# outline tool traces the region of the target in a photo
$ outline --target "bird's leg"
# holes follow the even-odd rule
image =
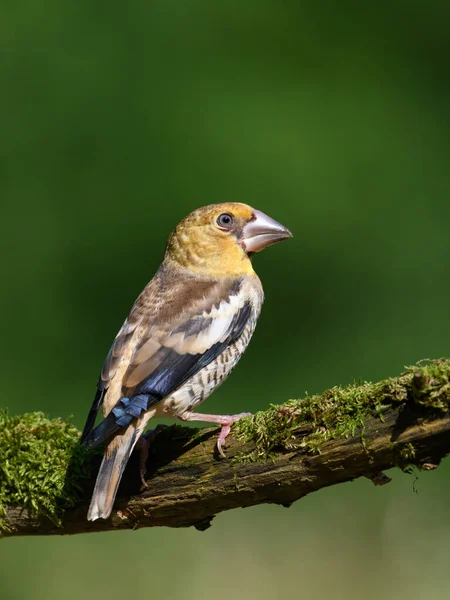
[[[223,446],[233,424],[242,418],[247,416],[251,416],[251,413],[241,413],[233,415],[216,415],[199,413],[187,411],[178,416],[179,419],[185,421],[203,421],[221,425],[221,430],[217,442],[217,448],[221,457],[225,458],[225,455],[223,451]]]
[[[162,424],[158,424],[156,428],[148,430],[138,441],[136,447],[139,452],[140,458],[140,476],[142,484],[146,489],[148,485],[145,478],[147,471],[146,467],[149,451],[149,447],[154,441],[158,434],[163,430],[167,428],[167,425]]]

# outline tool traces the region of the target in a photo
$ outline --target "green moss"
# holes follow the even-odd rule
[[[414,446],[412,443],[405,443],[399,450],[399,456],[403,464],[403,468],[405,462],[409,463],[412,462],[415,457],[416,453]]]
[[[301,400],[290,400],[281,406],[272,405],[268,410],[242,419],[234,426],[234,430],[239,438],[244,441],[252,441],[255,445],[255,450],[236,458],[241,462],[260,460],[265,460],[278,450],[288,450],[296,448],[305,448],[313,452],[319,452],[324,443],[330,439],[354,437],[358,432],[364,444],[364,423],[368,416],[375,416],[383,420],[383,413],[391,407],[408,402],[415,402],[433,409],[448,410],[450,399],[450,361],[445,359],[423,362],[410,368],[398,378],[393,378],[377,383],[354,384],[346,387],[335,387],[321,394],[309,396]]]
[[[51,420],[40,412],[11,417],[4,410],[0,415],[0,531],[7,528],[4,507],[8,505],[16,505],[33,510],[37,515],[46,515],[57,524],[65,508],[72,505],[79,499],[80,493],[79,485],[81,478],[89,474],[87,452],[82,450],[78,444],[79,434],[75,426],[65,420],[58,418]]]
[[[438,360],[422,360],[415,366],[409,368],[407,373],[412,376],[411,386],[415,402],[424,406],[442,411],[448,410],[450,394],[450,359],[440,359]]]

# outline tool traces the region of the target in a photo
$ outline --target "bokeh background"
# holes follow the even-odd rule
[[[257,256],[254,263],[266,289],[266,304],[252,344],[233,376],[207,403],[208,412],[254,410],[355,379],[376,380],[396,374],[419,358],[449,356],[450,223],[450,3],[443,1],[381,0],[375,3],[298,0],[228,0],[163,0],[120,2],[21,0],[0,7],[0,194],[1,212],[0,261],[1,403],[15,413],[40,409],[52,416],[72,414],[81,428],[90,405],[98,373],[110,344],[134,300],[159,265],[167,234],[182,217],[200,205],[229,200],[247,201],[290,227],[296,237]],[[286,509],[269,505],[221,514],[208,531],[157,529],[59,538],[9,539],[0,542],[0,597],[5,600],[108,599],[162,597],[189,599],[271,598],[448,600],[450,590],[449,462],[433,473],[421,474],[413,491],[414,476],[395,471],[391,485],[376,489],[367,479],[323,490]]]

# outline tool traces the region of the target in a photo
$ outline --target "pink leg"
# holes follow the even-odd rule
[[[223,445],[230,431],[232,425],[240,419],[247,416],[251,416],[251,413],[241,413],[227,416],[221,415],[203,414],[201,413],[189,412],[188,411],[178,416],[179,419],[185,421],[199,421],[208,422],[221,425],[221,430],[217,442],[217,448],[220,455],[225,459],[225,455],[223,451]]]

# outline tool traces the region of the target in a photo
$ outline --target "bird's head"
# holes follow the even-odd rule
[[[181,221],[169,237],[166,253],[166,260],[172,261],[202,276],[237,276],[253,272],[250,258],[253,253],[258,252],[268,246],[293,236],[288,229],[263,213],[245,204],[232,202],[205,206],[194,211]]]

